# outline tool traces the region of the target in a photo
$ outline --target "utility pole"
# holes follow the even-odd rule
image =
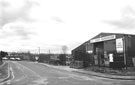
[[[38,59],[40,56],[40,47],[38,47]]]
[[[38,50],[40,56],[40,47],[38,47]]]
[[[49,54],[51,53],[49,48],[49,52],[48,50]]]
[[[51,53],[49,48],[49,60],[48,63],[50,63],[51,58],[51,54],[50,53]]]
[[[126,38],[124,34],[123,39],[123,44],[124,56],[124,61],[125,67],[127,70],[127,64],[126,51]]]

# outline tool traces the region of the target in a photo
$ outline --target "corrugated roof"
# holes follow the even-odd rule
[[[94,37],[89,40],[96,38],[107,36],[112,35],[132,35],[134,34],[130,34],[120,33],[110,33],[102,32],[100,33]],[[134,36],[135,36],[135,35],[134,35]]]

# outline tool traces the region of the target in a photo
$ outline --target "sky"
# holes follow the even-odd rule
[[[81,44],[102,32],[106,32],[135,34],[135,0],[0,0],[0,50],[2,50],[10,52],[18,52],[29,51],[34,53],[38,53],[40,47],[40,52],[43,53],[49,53],[47,52],[56,53],[61,53],[62,51],[62,46],[67,46],[68,50],[67,49],[67,53],[71,53],[71,49],[72,50]]]

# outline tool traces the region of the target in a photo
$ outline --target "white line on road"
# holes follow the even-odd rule
[[[9,65],[8,65],[8,69],[7,69],[8,70],[8,76],[5,78],[1,80],[0,80],[1,83],[3,81],[10,77],[10,70],[9,70]],[[5,65],[6,63],[4,63]],[[7,64],[8,64],[8,63]]]
[[[14,61],[15,62],[11,61],[13,62],[11,63],[15,63],[15,64],[20,66],[18,67],[22,67],[21,70],[24,71],[23,69],[30,71],[32,74],[35,74],[33,75],[39,78],[41,78],[41,76],[39,75],[34,71],[23,65],[19,63]]]
[[[4,61],[1,66],[0,64],[0,68],[6,64]]]
[[[15,77],[13,73],[13,70],[10,66],[9,71],[9,76],[6,81],[2,82],[0,85],[7,84],[11,84],[11,82]],[[9,79],[8,80],[8,78],[9,78]]]
[[[24,65],[14,61],[11,62],[15,64],[16,64],[18,69],[22,71],[23,71],[24,75],[26,70],[30,72],[32,75],[33,77],[33,74],[36,78],[37,76],[37,80],[32,81],[32,82],[37,84],[34,85],[40,85],[40,84],[47,85],[48,81],[47,83],[47,78],[46,77],[42,77],[36,73],[36,72],[25,66]],[[28,76],[26,74],[25,76],[28,78]],[[33,85],[35,84],[31,84]],[[17,81],[18,81],[18,80],[17,79]],[[14,80],[14,82],[15,82],[15,81]]]

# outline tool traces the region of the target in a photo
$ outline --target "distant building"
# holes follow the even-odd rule
[[[58,54],[40,54],[38,60],[38,62],[46,63],[53,64],[58,64],[59,60],[58,56],[60,55]]]
[[[40,54],[38,60],[38,62],[47,63],[57,65],[69,65],[71,57],[71,55],[69,54]]]
[[[79,60],[85,62],[85,63],[88,62],[87,64],[101,66],[108,66],[114,68],[120,68],[129,67],[133,67],[135,63],[135,35],[128,34],[114,33],[101,33],[89,40],[84,43],[76,48],[72,50],[72,55],[74,59],[75,60]]]
[[[35,61],[37,60],[35,58],[36,54],[33,54],[29,52],[9,52],[7,58],[9,59],[13,59],[18,60],[18,59],[22,60]]]

